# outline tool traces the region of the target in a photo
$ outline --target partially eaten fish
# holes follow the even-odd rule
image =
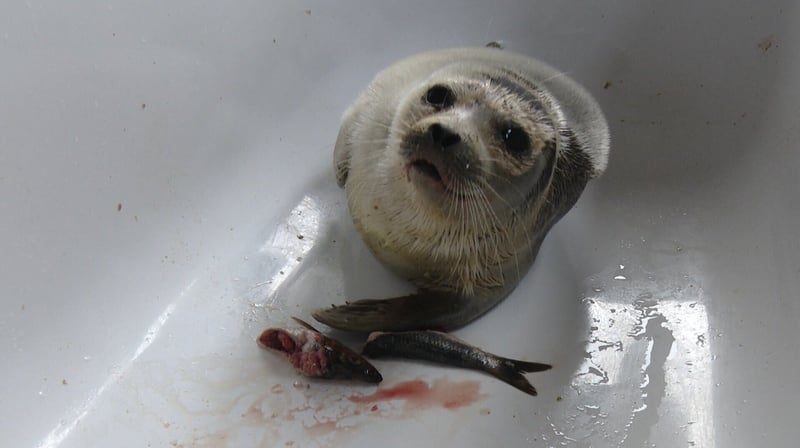
[[[270,328],[262,332],[257,341],[258,345],[262,348],[279,353],[287,358],[292,365],[302,374],[307,377],[331,379],[358,380],[373,383],[378,383],[382,381],[382,375],[365,358],[348,348],[338,341],[324,335],[307,323],[297,318],[292,318],[303,327],[287,329],[279,328]]]
[[[530,395],[537,396],[537,391],[522,374],[548,370],[553,367],[548,364],[515,360],[498,356],[475,347],[451,335],[435,331],[406,331],[404,332],[374,332],[370,334],[361,354],[371,358],[390,357],[422,360],[462,368],[483,371]]]

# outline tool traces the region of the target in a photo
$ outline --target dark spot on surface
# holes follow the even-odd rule
[[[122,204],[120,203],[118,203],[116,208],[119,213],[122,209]]]
[[[561,396],[557,396],[556,399],[557,403],[558,402],[562,401],[563,398]]]
[[[311,11],[312,13],[311,9],[308,9],[304,10],[304,11],[306,15],[311,15]]]
[[[765,53],[770,50],[773,46],[774,44],[777,48],[777,46],[774,41],[774,35],[770,35],[758,42],[757,47]]]
[[[142,103],[141,106],[142,109],[145,109],[146,108],[146,104],[144,103]]]
[[[303,240],[304,239],[304,235],[300,234],[298,234],[297,237],[299,240]]]
[[[612,82],[610,81],[606,81],[603,85],[603,89],[607,89],[611,87],[612,86]]]

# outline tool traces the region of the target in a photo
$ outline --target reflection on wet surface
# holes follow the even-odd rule
[[[626,270],[621,266],[618,270],[591,279],[585,300],[590,324],[584,361],[574,376],[571,387],[575,393],[563,398],[566,408],[578,411],[550,417],[551,435],[546,439],[564,446],[595,446],[601,439],[607,446],[630,447],[648,446],[654,440],[664,440],[663,436],[678,437],[673,446],[714,446],[714,429],[712,419],[712,390],[713,384],[710,345],[704,342],[708,338],[709,326],[702,289],[697,282],[686,276],[681,277],[684,283],[676,284],[673,276],[669,282],[648,273]]]

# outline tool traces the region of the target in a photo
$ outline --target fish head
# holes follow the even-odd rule
[[[313,329],[303,328],[284,329],[280,328],[271,328],[264,331],[257,340],[258,346],[286,357],[296,370],[308,377],[362,381],[372,383],[378,383],[382,381],[382,377],[378,370],[363,357],[337,341],[324,335]]]
[[[334,344],[325,344],[325,349],[327,356],[329,376],[331,378],[363,381],[370,383],[378,383],[382,381],[382,376],[376,368],[362,356],[333,340]]]

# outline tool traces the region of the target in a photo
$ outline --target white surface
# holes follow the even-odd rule
[[[408,2],[380,5],[373,2],[51,2],[30,0],[0,4],[0,324],[2,367],[0,386],[0,446],[40,448],[106,446],[236,447],[363,445],[483,446],[786,447],[796,445],[800,325],[799,142],[800,14],[794,1],[700,2],[681,0],[653,6],[646,2]],[[284,362],[259,350],[252,339],[264,328],[346,297],[383,296],[409,289],[377,265],[354,233],[331,172],[331,154],[341,112],[378,69],[403,56],[432,48],[483,44],[491,39],[559,66],[595,93],[612,125],[613,148],[609,169],[547,239],[534,269],[507,302],[458,334],[497,353],[556,364],[554,371],[530,376],[541,395],[533,399],[482,375],[409,363],[378,363],[388,386],[407,379],[480,381],[480,401],[456,410],[410,410],[401,402],[386,403],[377,415],[357,414],[343,397],[374,391],[371,387],[313,382],[307,391],[291,386],[298,378]]]

